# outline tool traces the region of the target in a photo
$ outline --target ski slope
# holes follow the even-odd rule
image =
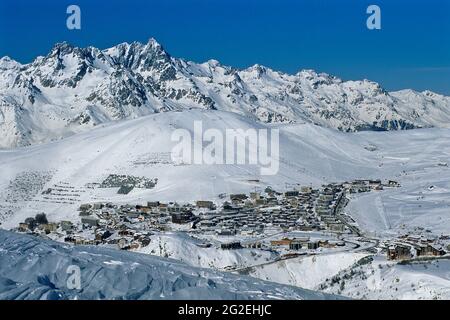
[[[390,179],[399,181],[403,187],[355,196],[351,201],[348,210],[361,226],[368,231],[383,233],[395,233],[409,227],[420,226],[431,229],[437,233],[450,233],[450,219],[446,211],[449,206],[450,172],[447,163],[450,151],[450,129],[420,129],[407,131],[344,133],[310,124],[264,124],[230,112],[199,110],[188,110],[181,112],[161,113],[130,120],[102,125],[88,132],[78,134],[62,140],[42,145],[0,151],[0,214],[3,228],[12,228],[27,217],[45,211],[51,220],[78,219],[76,208],[83,202],[108,201],[122,203],[143,203],[154,200],[183,202],[208,199],[219,201],[218,194],[225,193],[247,192],[265,188],[269,185],[281,191],[300,185],[319,185],[329,182],[341,182],[359,178]],[[234,165],[179,164],[172,161],[171,153],[176,142],[171,141],[171,135],[175,129],[183,128],[193,133],[194,121],[202,121],[204,129],[213,128],[223,132],[231,128],[250,129],[263,129],[278,128],[280,132],[279,172],[275,175],[260,175],[260,165]],[[125,174],[159,179],[155,189],[134,189],[129,195],[118,195],[116,189],[89,188],[90,184],[102,182],[110,174]],[[48,188],[59,189],[61,193],[46,199],[42,192]],[[74,190],[72,198],[66,195]]]

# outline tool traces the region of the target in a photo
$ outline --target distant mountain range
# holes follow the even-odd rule
[[[47,56],[36,58],[33,62],[23,65],[7,57],[0,58],[0,148],[8,148],[46,142],[64,137],[110,121],[135,118],[152,113],[199,108],[234,112],[262,122],[309,122],[343,131],[378,130],[395,130],[428,127],[450,127],[450,98],[429,91],[417,92],[410,90],[387,92],[378,84],[369,80],[355,81],[345,81],[330,75],[305,69],[292,76],[258,65],[242,70],[222,65],[217,61],[213,60],[200,64],[172,57],[153,38],[147,43],[123,43],[103,51],[94,47],[79,48],[64,42],[55,45]]]

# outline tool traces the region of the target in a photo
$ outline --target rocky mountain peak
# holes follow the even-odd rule
[[[15,69],[19,69],[22,65],[18,62],[14,60],[7,56],[0,58],[0,70],[6,71],[7,70]]]
[[[0,113],[13,110],[21,110],[21,115],[12,115],[14,132],[0,123],[0,131],[5,133],[0,141],[0,147],[29,144],[47,141],[65,132],[70,133],[85,130],[98,123],[137,117],[156,112],[197,108],[227,111],[245,115],[263,122],[309,122],[344,131],[371,130],[393,130],[435,126],[448,126],[450,122],[450,98],[427,91],[422,93],[388,92],[377,83],[369,80],[355,81],[344,81],[334,76],[306,69],[292,75],[279,72],[258,64],[243,70],[221,65],[216,59],[200,64],[172,57],[155,39],[151,38],[147,43],[122,43],[104,50],[93,47],[80,48],[65,42],[55,44],[47,56],[37,58],[30,64],[22,65],[8,57],[0,58]],[[23,139],[16,139],[18,127],[24,130]]]

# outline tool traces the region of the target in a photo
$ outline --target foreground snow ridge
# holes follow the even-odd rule
[[[8,231],[0,230],[0,299],[335,299],[339,297],[298,288],[267,282],[249,277],[191,267],[173,260],[103,248],[84,246],[73,247],[35,237],[16,234]],[[68,277],[67,268],[72,265],[78,266],[81,271],[81,289],[67,289],[67,282]]]

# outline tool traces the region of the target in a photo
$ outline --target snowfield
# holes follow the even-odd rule
[[[150,237],[151,241],[148,246],[138,249],[138,252],[169,258],[181,261],[191,266],[224,270],[232,268],[242,268],[271,261],[277,257],[277,255],[268,251],[248,249],[228,250],[223,250],[219,249],[215,246],[205,248],[198,245],[199,241],[183,234],[177,233],[168,233],[155,235]]]
[[[338,296],[319,293],[313,291],[271,283],[248,277],[237,276],[232,274],[191,267],[183,263],[172,260],[134,253],[88,246],[80,246],[74,247],[50,241],[0,230],[0,299],[150,299],[246,299],[336,299]],[[81,280],[81,289],[69,289],[67,283],[69,276],[68,267],[74,265],[80,268]]]
[[[248,274],[254,277],[265,280],[283,284],[292,285],[299,287],[316,290],[322,282],[333,277],[335,275],[351,266],[357,261],[368,255],[363,253],[346,253],[320,254],[322,255],[302,257],[275,262],[267,265],[251,268]]]
[[[326,181],[339,181],[351,176],[365,176],[376,170],[368,166],[370,152],[355,144],[347,135],[312,125],[291,125],[280,127],[280,169],[277,175],[261,177],[259,165],[203,165],[174,163],[171,158],[171,152],[176,143],[171,141],[171,135],[175,128],[184,128],[192,132],[194,121],[202,121],[205,129],[214,128],[224,132],[227,128],[245,129],[268,129],[272,127],[229,112],[193,110],[183,112],[163,113],[108,125],[59,141],[40,146],[35,146],[0,152],[0,166],[3,174],[0,178],[0,190],[5,190],[0,197],[0,202],[4,208],[15,207],[14,215],[4,215],[4,228],[11,228],[33,212],[45,210],[51,219],[78,219],[76,210],[81,203],[99,201],[125,203],[145,203],[152,200],[171,201],[192,201],[202,199],[217,199],[220,193],[247,192],[255,188],[264,188],[268,185],[284,187],[286,182],[319,185]],[[89,184],[102,182],[111,174],[125,174],[159,179],[154,189],[136,189],[127,195],[117,195],[117,189],[89,188]],[[62,195],[46,196],[34,188],[30,190],[30,184],[24,176],[26,172],[34,174],[46,172],[45,189],[65,189]],[[19,185],[20,192],[10,192],[14,185]],[[330,150],[330,142],[337,147]],[[9,194],[14,194],[14,199],[10,198]],[[355,147],[359,154],[355,155]],[[66,195],[74,191],[72,196]],[[247,144],[246,151],[250,152]]]
[[[248,192],[264,188],[269,185],[282,191],[297,185],[319,185],[329,182],[341,182],[359,178],[390,179],[399,181],[403,186],[353,197],[347,210],[366,231],[381,234],[392,235],[418,226],[426,228],[437,234],[450,233],[450,217],[446,211],[450,204],[448,199],[450,170],[447,164],[450,153],[450,129],[423,129],[393,132],[373,132],[345,133],[309,124],[264,124],[229,112],[190,110],[181,112],[162,113],[101,126],[89,132],[78,134],[63,140],[37,146],[0,151],[0,216],[2,227],[8,229],[16,226],[27,217],[42,211],[47,212],[50,220],[79,220],[76,210],[81,203],[98,201],[122,203],[145,203],[152,200],[189,202],[204,199],[220,201],[218,196],[222,193]],[[183,128],[192,132],[194,121],[202,120],[204,128],[214,128],[224,132],[227,128],[256,129],[277,127],[280,131],[279,173],[272,176],[260,176],[260,165],[213,165],[179,164],[172,162],[171,153],[175,142],[171,141],[171,134],[175,128]],[[93,188],[90,184],[103,182],[111,174],[126,174],[159,180],[154,189],[136,189],[127,195],[118,195],[116,189]],[[49,195],[41,194],[49,188],[54,192]]]
[[[450,193],[450,185],[449,181],[450,171],[448,164],[450,157],[450,132],[446,129],[429,129],[425,130],[413,130],[406,133],[378,134],[361,133],[360,137],[364,138],[372,145],[379,147],[374,153],[379,165],[379,170],[383,172],[390,172],[393,179],[401,182],[401,188],[389,189],[377,193],[358,196],[351,200],[347,210],[366,231],[379,235],[390,235],[407,232],[413,228],[425,228],[436,234],[450,234],[450,217],[449,213],[450,205],[449,197]]]
[[[326,292],[338,293],[356,299],[411,300],[423,299],[430,300],[446,300],[450,299],[450,259],[445,259],[422,262],[415,262],[403,264],[398,264],[394,262],[389,262],[379,257],[375,257],[371,262],[353,266],[335,275],[332,280],[327,282],[327,285],[320,288]]]

